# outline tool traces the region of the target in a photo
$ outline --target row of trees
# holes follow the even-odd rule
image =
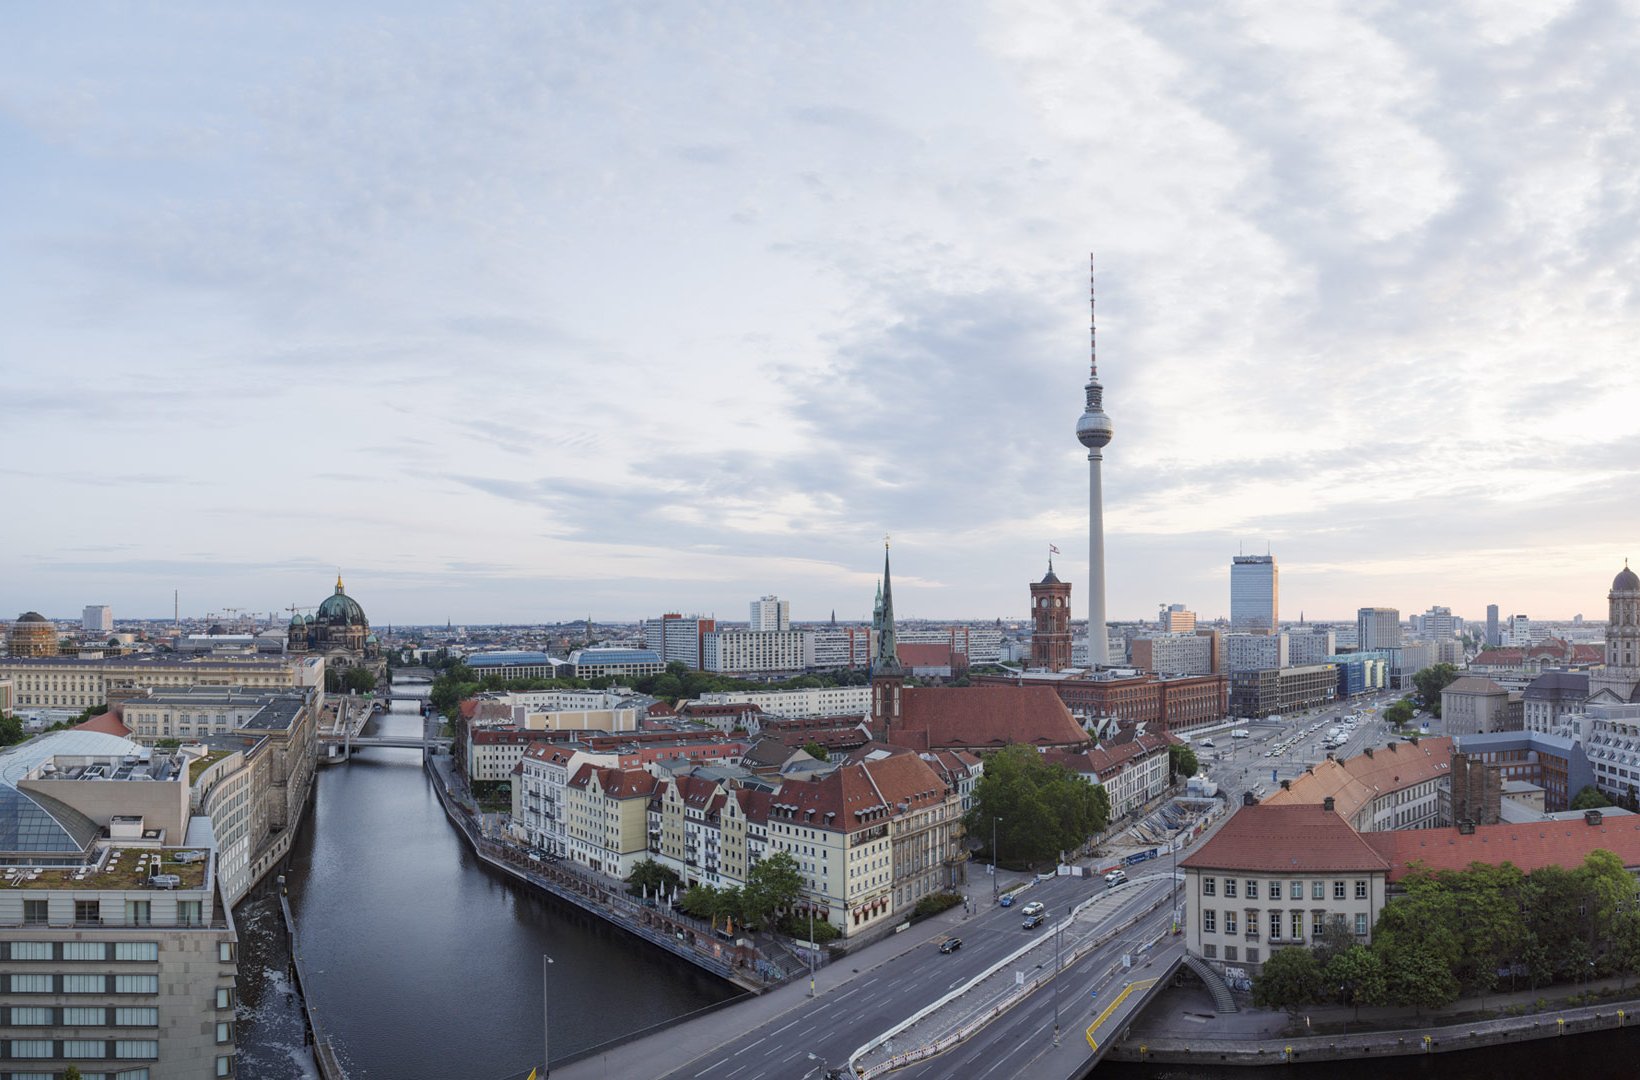
[[[779,852],[760,861],[749,870],[744,888],[693,885],[679,897],[678,906],[692,915],[710,921],[715,929],[720,921],[728,928],[735,926],[768,926],[776,916],[789,911],[800,897],[803,883],[795,858],[788,852]],[[651,859],[638,862],[626,880],[629,894],[667,895],[682,883],[676,872]]]
[[[1058,858],[1060,853],[1075,851],[1109,824],[1110,798],[1102,786],[1091,784],[1062,765],[1049,763],[1032,747],[1015,744],[986,756],[983,777],[976,783],[973,807],[965,817],[966,832],[988,859],[1001,855],[1004,865],[1023,868]],[[991,849],[994,831],[997,851]]]
[[[1254,986],[1254,1002],[1266,1007],[1295,1009],[1310,1004],[1389,1005],[1436,1009],[1466,995],[1483,996],[1504,986],[1512,990],[1640,971],[1640,909],[1634,880],[1614,853],[1597,849],[1575,870],[1548,865],[1527,875],[1510,863],[1495,866],[1475,862],[1466,871],[1414,872],[1403,881],[1404,893],[1386,904],[1374,929],[1371,945],[1356,944],[1339,926],[1312,948],[1286,948],[1271,954]]]

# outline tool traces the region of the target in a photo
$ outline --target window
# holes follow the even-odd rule
[[[51,1040],[10,1040],[10,1057],[15,1058],[50,1058],[55,1056],[55,1042]]]
[[[49,905],[46,899],[25,899],[23,903],[25,924],[34,925],[45,925],[49,919]]]
[[[1251,963],[1258,963],[1260,954],[1257,947],[1248,947],[1246,950],[1246,962]]]
[[[62,1025],[67,1026],[104,1026],[107,1022],[107,1009],[100,1007],[67,1007],[62,1010]]]
[[[236,942],[224,941],[218,943],[218,953],[219,961],[225,963],[231,963],[236,961]],[[157,959],[157,955],[153,958]]]
[[[11,943],[11,953],[10,958],[15,961],[44,960],[52,960],[52,943],[36,941],[20,941]]]
[[[158,1057],[158,1040],[116,1040],[114,1044],[115,1051],[114,1056],[120,1059],[154,1059]]]
[[[1233,879],[1227,878],[1225,882],[1225,887],[1224,896],[1227,898],[1235,898],[1237,894],[1237,882]]]
[[[136,993],[153,994],[158,992],[158,975],[129,975],[121,974],[115,976],[114,992],[119,993]]]
[[[125,920],[128,925],[146,926],[151,924],[151,905],[149,901],[143,900],[126,900],[125,905]]]
[[[1289,883],[1289,898],[1296,901],[1303,899],[1303,882],[1298,880],[1294,880]]]
[[[101,974],[71,974],[62,976],[63,985],[62,992],[66,994],[71,993],[92,993],[99,994],[106,993],[106,976]]]
[[[216,1077],[231,1077],[235,1075],[234,1069],[235,1063],[234,1057],[230,1056],[225,1056],[216,1058]]]
[[[63,947],[63,960],[68,961],[102,961],[106,959],[106,942],[64,942]]]
[[[1365,937],[1368,932],[1368,917],[1366,913],[1357,913],[1355,916],[1355,932],[1357,936]]]
[[[146,1007],[123,1007],[115,1009],[115,1022],[116,1026],[149,1027],[158,1026],[158,1008]]]
[[[1355,899],[1359,900],[1363,900],[1367,899],[1368,893],[1368,882],[1365,880],[1356,880],[1354,884]]]
[[[101,1040],[64,1040],[62,1046],[62,1056],[66,1059],[102,1059],[105,1055],[105,1043]]]
[[[1205,958],[1212,959],[1216,958],[1217,952],[1217,945],[1208,943],[1202,946],[1203,950],[1203,954]]]
[[[100,902],[96,900],[75,900],[75,923],[100,923]]]
[[[1346,899],[1345,882],[1340,880],[1333,881],[1333,900],[1342,900]]]
[[[1203,910],[1203,932],[1210,933],[1216,932],[1217,918],[1217,913],[1213,910]]]
[[[1202,877],[1202,894],[1205,896],[1216,896],[1216,877]]]
[[[201,926],[202,918],[201,900],[179,900],[177,906],[178,912],[177,917],[179,925],[188,926]]]
[[[1224,920],[1225,924],[1225,934],[1234,936],[1237,932],[1237,913],[1233,911],[1226,911]]]
[[[146,1068],[125,1070],[112,1074],[113,1080],[150,1080],[150,1070]]]
[[[1245,896],[1249,899],[1257,899],[1259,894],[1259,889],[1257,880],[1249,878],[1246,882]]]
[[[9,988],[12,993],[50,993],[53,989],[53,977],[48,974],[10,974],[9,979]]]
[[[1303,913],[1298,911],[1291,912],[1290,921],[1291,937],[1296,940],[1302,940],[1303,936]]]
[[[13,1026],[48,1026],[54,1024],[53,1009],[44,1007],[14,1007],[9,1010],[10,1016],[9,1023]]]
[[[1270,911],[1268,914],[1269,928],[1269,935],[1271,939],[1280,939],[1282,927],[1282,913],[1278,911]]]
[[[114,959],[122,961],[158,961],[158,942],[116,942]]]
[[[1311,899],[1318,901],[1325,899],[1325,885],[1323,881],[1317,880],[1312,882],[1311,891]]]
[[[230,1022],[218,1022],[216,1025],[216,1042],[220,1044],[234,1041],[234,1025]]]
[[[1224,959],[1229,962],[1235,962],[1238,958],[1238,950],[1237,946],[1231,945],[1227,945],[1224,949]]]

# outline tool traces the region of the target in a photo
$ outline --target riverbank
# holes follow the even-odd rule
[[[477,857],[492,868],[559,898],[750,993],[761,993],[792,978],[798,972],[794,960],[769,958],[744,939],[722,940],[706,923],[667,909],[642,903],[627,896],[619,881],[590,874],[569,863],[538,863],[529,861],[523,851],[481,836],[475,811],[456,797],[452,760],[440,755],[427,755],[424,766],[447,817]]]
[[[1232,1014],[1215,1014],[1206,990],[1192,986],[1171,989],[1129,1027],[1126,1037],[1109,1051],[1107,1060],[1140,1063],[1258,1067],[1271,1065],[1449,1053],[1633,1027],[1640,1019],[1640,996],[1617,980],[1607,980],[1570,995],[1578,1002],[1555,996],[1554,988],[1462,1000],[1421,1018],[1405,1010],[1362,1009],[1362,1021],[1353,1021],[1354,1009],[1328,1006],[1293,1017],[1284,1012],[1252,1009]]]

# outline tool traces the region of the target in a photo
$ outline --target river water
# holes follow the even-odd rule
[[[551,1050],[553,1061],[727,1000],[735,988],[550,896],[543,895],[478,862],[448,822],[414,749],[372,748],[318,773],[313,805],[292,853],[288,889],[304,956],[308,995],[351,1080],[519,1080],[542,1061],[543,955],[549,956]],[[235,909],[241,938],[240,1075],[263,1080],[304,1080],[317,1077],[304,1044],[300,1004],[292,990],[275,882],[269,879]],[[420,735],[422,718],[407,702],[371,723],[368,733]]]

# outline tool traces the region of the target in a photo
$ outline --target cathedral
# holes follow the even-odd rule
[[[363,667],[380,672],[382,665],[379,644],[360,605],[346,593],[339,573],[334,592],[319,605],[314,615],[294,614],[288,628],[287,648],[290,653],[323,653],[331,668]]]
[[[1609,614],[1606,632],[1605,664],[1603,669],[1590,675],[1590,703],[1617,703],[1640,702],[1640,577],[1626,564],[1615,578],[1608,596]]]

